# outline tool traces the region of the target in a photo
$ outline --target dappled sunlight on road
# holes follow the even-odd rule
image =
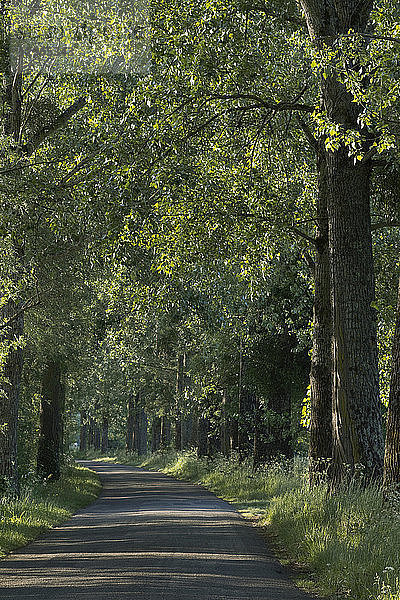
[[[0,598],[11,600],[38,599],[42,600],[105,599],[125,600],[132,599],[145,600],[306,600],[307,596],[292,585],[278,562],[272,558],[263,541],[230,505],[200,487],[174,480],[164,475],[123,466],[93,463],[93,467],[100,473],[104,483],[104,488],[99,500],[50,533],[0,563],[1,590]]]

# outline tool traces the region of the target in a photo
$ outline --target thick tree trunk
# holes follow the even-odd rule
[[[329,257],[327,200],[328,196],[326,166],[324,158],[319,157],[319,185],[316,210],[317,214],[317,237],[314,274],[313,346],[312,351],[310,380],[311,390],[311,413],[309,451],[309,480],[311,485],[319,482],[329,470],[332,457],[332,400],[333,396],[332,381],[333,362],[332,357],[332,338],[333,332],[332,321],[331,288],[331,278]]]
[[[87,449],[88,436],[88,432],[87,415],[85,409],[80,412],[80,451],[84,453]]]
[[[0,311],[0,319],[5,323],[10,322],[10,325],[3,330],[2,341],[8,350],[6,359],[0,381],[0,488],[7,488],[18,493],[17,443],[17,433],[19,400],[23,363],[22,349],[16,346],[23,333],[24,325],[23,314],[18,315],[18,305],[10,299]]]
[[[354,165],[347,155],[347,150],[339,150],[329,157],[328,164],[331,198],[328,209],[333,292],[334,362],[333,398],[333,466],[336,480],[341,481],[346,468],[353,474],[356,465],[362,465],[366,478],[381,479],[383,464],[383,440],[380,405],[375,313],[372,307],[375,298],[370,215],[370,169],[368,165]]]
[[[40,416],[40,431],[38,448],[37,465],[38,474],[45,479],[50,478],[59,479],[61,471],[63,417],[65,398],[65,394],[64,387],[61,380],[61,368],[59,359],[50,359],[44,369],[42,383],[41,413]]]
[[[384,464],[384,487],[387,489],[400,486],[400,280],[399,283],[398,298],[395,329],[393,344],[392,359],[392,367],[389,398],[386,437],[385,459]]]
[[[156,452],[160,449],[161,439],[161,418],[156,416],[157,417],[153,417],[152,424],[152,439],[151,448],[152,452]]]
[[[127,412],[128,410],[126,425],[126,452],[128,453],[133,452],[134,448],[134,436],[135,414],[135,397],[132,395],[130,395],[128,402]]]
[[[383,466],[383,441],[379,393],[375,315],[372,306],[374,299],[374,279],[370,217],[370,188],[371,164],[369,160],[359,161],[348,155],[348,148],[343,147],[334,151],[325,151],[327,187],[329,192],[328,199],[328,214],[333,316],[333,363],[334,367],[333,390],[333,466],[334,484],[338,485],[344,478],[346,473],[354,474],[357,465],[361,465],[366,479],[381,479]],[[323,49],[323,44],[333,45],[339,36],[351,30],[363,33],[367,25],[372,5],[369,0],[345,0],[339,4],[328,1],[301,0],[311,38]],[[336,123],[341,131],[357,130],[364,139],[364,150],[368,150],[370,142],[358,125],[360,109],[334,71],[321,78],[322,105],[330,122]]]
[[[200,459],[200,457],[204,457],[208,455],[208,437],[209,423],[207,418],[200,417],[198,421],[198,426],[197,449],[197,455]]]

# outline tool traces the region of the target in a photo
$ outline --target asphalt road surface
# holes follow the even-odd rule
[[[282,566],[274,559],[261,536],[227,503],[198,486],[175,480],[162,474],[126,466],[85,461],[85,465],[99,473],[104,487],[101,496],[96,502],[38,540],[19,550],[0,562],[0,598],[10,600],[275,600],[310,600],[309,596],[294,586]]]

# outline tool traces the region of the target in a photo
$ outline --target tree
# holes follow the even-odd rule
[[[328,122],[342,132],[356,132],[363,138],[364,156],[359,160],[352,155],[342,141],[337,148],[327,146],[323,154],[323,168],[328,192],[328,213],[333,312],[334,368],[333,393],[333,452],[335,479],[340,482],[347,466],[353,473],[357,463],[364,466],[366,478],[381,479],[383,463],[383,440],[380,409],[376,335],[376,322],[373,305],[375,299],[370,210],[371,160],[368,155],[372,140],[370,133],[361,131],[359,120],[361,109],[345,86],[333,64],[330,72],[324,72],[320,79],[322,109]],[[353,31],[359,34],[366,32],[373,3],[367,1],[356,4],[353,0],[347,0],[336,6],[326,1],[318,3],[301,0],[311,40],[322,54],[329,51],[336,53],[342,37]],[[358,68],[356,58],[352,69]]]
[[[65,388],[62,381],[60,360],[57,358],[49,358],[43,372],[40,424],[40,431],[38,448],[37,465],[38,474],[44,479],[52,478],[57,480],[60,476],[61,470],[61,461],[63,446],[63,418],[65,402]]]

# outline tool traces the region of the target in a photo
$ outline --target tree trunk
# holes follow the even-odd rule
[[[87,415],[85,410],[81,410],[80,415],[80,451],[82,452],[86,452],[87,448],[88,436],[88,432]]]
[[[0,322],[3,326],[9,323],[1,332],[0,342],[7,354],[4,365],[0,374],[0,491],[7,489],[15,493],[19,493],[17,457],[17,436],[19,401],[23,364],[23,355],[22,350],[18,345],[24,331],[24,313],[19,302],[10,298],[0,309]],[[4,24],[4,14],[2,37],[0,44],[0,60],[2,76],[2,110],[1,129],[3,134],[11,136],[15,143],[19,143],[22,109],[22,64],[19,60],[12,70],[10,53],[11,43],[7,33],[8,23]],[[17,291],[21,275],[20,271],[24,253],[22,242],[13,240],[13,249],[15,260],[15,268],[10,277]],[[23,237],[17,229],[15,238]],[[13,222],[11,232],[15,234],[15,226]]]
[[[225,457],[230,455],[229,430],[228,432],[229,424],[229,420],[227,414],[227,403],[228,403],[226,390],[223,390],[221,408],[222,406],[221,415],[221,452]]]
[[[153,417],[152,424],[152,441],[151,448],[152,452],[156,452],[160,449],[161,437],[161,418],[156,416],[157,417]]]
[[[239,454],[244,455],[251,454],[252,449],[254,428],[254,408],[255,394],[246,387],[242,386],[240,397],[239,414],[238,443]]]
[[[177,452],[181,451],[183,447],[182,438],[182,430],[183,426],[182,421],[182,415],[180,411],[179,411],[175,420],[174,441],[174,447]]]
[[[90,416],[89,415],[88,435],[88,447],[93,449],[94,445],[95,427],[95,423],[92,417]]]
[[[194,431],[194,418],[192,414],[190,414],[181,418],[181,430],[182,434],[181,443],[181,449],[189,449],[196,444],[192,442],[195,436]]]
[[[147,453],[147,427],[148,423],[146,414],[143,406],[140,406],[138,413],[137,447],[138,455],[143,455]]]
[[[7,349],[7,355],[0,383],[0,489],[8,488],[12,491],[18,492],[17,444],[17,435],[19,400],[23,363],[22,349],[16,346],[23,333],[24,325],[23,312],[18,317],[18,305],[10,299],[0,311],[0,317],[3,322],[7,322],[13,319],[8,327],[4,329],[1,340]]]
[[[197,455],[200,459],[200,457],[204,457],[208,455],[208,437],[209,423],[207,418],[200,417],[198,421],[198,428],[197,451]]]
[[[254,398],[254,427],[253,450],[253,468],[256,469],[260,467],[271,455],[271,447],[266,441],[265,433],[266,434],[263,416],[263,409],[256,395]]]
[[[374,298],[374,279],[370,215],[370,192],[371,160],[355,161],[353,157],[348,155],[348,148],[342,146],[336,151],[324,151],[326,163],[326,177],[328,192],[328,215],[333,317],[333,363],[334,367],[333,390],[333,462],[334,484],[338,486],[347,473],[354,474],[357,465],[362,466],[365,479],[381,479],[383,466],[383,441],[379,393],[375,315],[372,305]],[[323,52],[323,43],[329,46],[335,43],[339,36],[351,30],[363,33],[367,26],[372,4],[369,0],[358,2],[351,0],[335,3],[328,1],[301,0],[310,34]],[[364,151],[368,150],[370,142],[358,125],[360,109],[334,71],[321,78],[322,105],[330,122],[336,123],[341,131],[357,130],[364,140]]]
[[[97,421],[95,421],[94,424],[94,438],[93,443],[95,451],[96,450],[100,450],[101,448],[101,433],[99,425]]]
[[[186,354],[179,354],[177,360],[176,392],[177,417],[175,421],[175,431],[174,446],[177,451],[182,450],[182,411],[181,407],[182,401],[182,396],[184,391],[185,385],[185,374]]]
[[[309,480],[311,485],[318,483],[328,471],[332,457],[332,400],[333,396],[332,381],[333,362],[332,357],[332,334],[331,277],[330,270],[328,236],[328,224],[327,201],[328,196],[326,166],[324,158],[319,157],[319,185],[316,210],[317,214],[317,237],[314,276],[313,342],[310,379],[311,391],[311,413],[309,451]]]
[[[101,437],[101,449],[102,453],[104,453],[108,451],[109,445],[108,433],[109,429],[109,423],[108,416],[104,415],[102,420]]]
[[[135,397],[131,394],[128,401],[128,411],[126,425],[126,452],[128,453],[133,452],[134,448],[134,436],[135,414]]]
[[[61,367],[59,359],[50,359],[44,369],[42,383],[41,413],[40,416],[40,431],[38,448],[37,465],[38,474],[44,479],[50,478],[57,479],[60,477],[61,469],[63,420],[63,415],[65,400],[65,394],[64,387],[61,380]]]
[[[392,356],[392,366],[389,399],[387,422],[385,455],[384,468],[384,487],[387,489],[400,486],[400,280],[399,283],[398,298]]]
[[[234,417],[230,419],[230,425],[229,429],[230,431],[229,435],[230,445],[230,449],[231,453],[233,452],[237,452],[239,447],[239,437],[238,418]]]
[[[333,400],[333,466],[336,480],[340,482],[347,468],[353,474],[357,464],[362,466],[367,479],[381,479],[383,464],[383,440],[379,391],[378,365],[375,314],[372,306],[374,299],[374,281],[369,198],[369,166],[354,166],[347,156],[347,151],[340,150],[331,156],[328,165],[330,176],[332,198],[328,209],[331,246],[331,257],[333,292],[334,361]]]

